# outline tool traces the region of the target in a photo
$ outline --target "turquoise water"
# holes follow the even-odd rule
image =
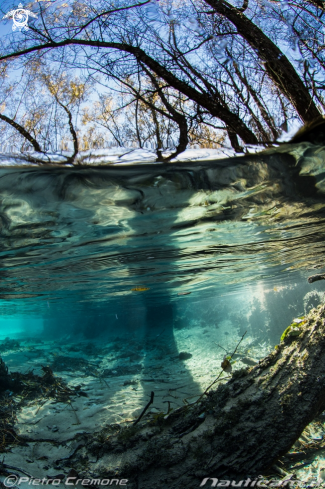
[[[41,377],[50,367],[56,381],[72,388],[69,402],[41,386],[38,391],[32,381],[33,394],[28,401],[7,389],[4,397],[16,414],[12,421],[17,434],[27,437],[31,443],[0,448],[6,452],[6,463],[17,466],[36,477],[65,470],[64,460],[69,446],[80,434],[100,431],[105,425],[123,426],[137,418],[154,391],[154,403],[146,415],[152,417],[197,399],[220,372],[222,360],[240,344],[233,369],[254,365],[279,343],[282,332],[292,321],[324,301],[325,281],[307,283],[308,276],[323,272],[325,247],[324,148],[307,144],[288,145],[262,154],[224,160],[180,163],[62,168],[58,167],[0,166],[0,355],[10,371]],[[48,452],[46,463],[41,457]]]
[[[13,315],[15,316],[2,314],[0,320],[0,340],[2,340],[9,336],[13,338],[18,338],[24,335],[39,335],[43,333],[44,329],[44,322],[42,316],[23,315],[17,314]],[[6,308],[6,301],[0,301],[0,307],[2,311]]]
[[[324,290],[322,283],[307,284],[307,277],[324,267],[324,243],[323,148],[307,144],[289,145],[255,156],[213,161],[159,165],[126,165],[105,167],[61,168],[0,167],[1,274],[0,307],[3,316],[13,319],[1,322],[1,335],[40,329],[42,323],[44,335],[70,331],[92,337],[121,328],[160,327],[167,309],[169,328],[174,321],[187,323],[212,321],[216,309],[227,317],[234,306],[244,318],[259,303],[267,318],[277,313],[281,326],[271,328],[282,329],[292,315],[303,312],[303,298],[311,290]]]

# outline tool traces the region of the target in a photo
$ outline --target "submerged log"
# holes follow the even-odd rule
[[[321,280],[325,280],[325,274],[318,274],[308,277],[308,281],[309,283],[313,283],[313,282]]]
[[[132,426],[93,443],[89,447],[90,452],[96,453],[98,462],[92,467],[96,476],[109,477],[118,476],[129,480],[127,488],[149,489],[198,488],[200,484],[211,488],[212,481],[203,482],[205,478],[240,479],[264,474],[281,456],[287,453],[304,429],[325,407],[325,305],[308,313],[305,319],[287,328],[279,345],[266,357],[253,367],[234,372],[230,381],[204,396],[201,401],[192,406],[183,408],[157,420],[154,426],[149,424]]]

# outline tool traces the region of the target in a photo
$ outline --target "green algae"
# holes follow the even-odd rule
[[[285,341],[289,339],[293,339],[301,334],[303,330],[303,326],[306,322],[307,321],[303,320],[298,322],[293,322],[286,328],[281,337],[280,342]]]

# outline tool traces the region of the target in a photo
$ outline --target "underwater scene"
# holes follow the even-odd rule
[[[310,386],[310,402],[301,421],[288,412],[296,409],[298,400],[288,393],[280,406],[293,405],[282,412],[295,423],[297,441],[293,447],[273,432],[274,444],[267,457],[280,459],[265,472],[260,471],[255,457],[263,450],[254,442],[245,447],[245,453],[256,453],[251,461],[235,470],[233,465],[216,461],[219,470],[209,464],[212,456],[205,452],[203,440],[189,455],[159,445],[170,436],[184,447],[186,438],[207,424],[211,432],[215,410],[226,406],[224,385],[230,379],[235,385],[282,349],[295,348],[303,326],[319,314],[322,319],[325,287],[323,280],[325,243],[325,147],[309,143],[287,144],[256,154],[217,160],[182,161],[171,164],[125,164],[106,166],[97,161],[83,167],[38,167],[3,164],[0,169],[1,273],[0,298],[0,350],[1,356],[0,449],[6,469],[28,478],[19,485],[27,488],[29,475],[57,485],[101,478],[99,485],[124,485],[133,488],[217,486],[217,477],[260,477],[268,481],[301,481],[311,486],[325,474],[324,442],[325,418],[313,412],[317,407]],[[198,462],[200,469],[182,475],[185,485],[173,484],[173,468],[154,483],[149,469],[158,459],[162,467],[169,467],[179,459],[181,468]],[[252,392],[245,401],[253,402],[256,421],[264,417]],[[231,447],[229,425],[218,428]],[[313,368],[320,368],[324,348],[319,348]],[[233,435],[239,446],[246,419]],[[177,426],[170,425],[177,413],[184,413]],[[266,413],[269,424],[276,427],[278,421]],[[251,409],[241,402],[240,414]],[[270,427],[265,426],[259,435],[265,436]],[[239,422],[234,415],[229,422],[233,425]],[[319,382],[311,372],[310,383]],[[290,420],[280,430],[290,429]]]

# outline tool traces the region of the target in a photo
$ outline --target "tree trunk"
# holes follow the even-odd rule
[[[265,70],[270,78],[290,101],[303,121],[309,122],[318,117],[320,113],[317,108],[310,95],[307,88],[288,59],[276,45],[264,34],[262,30],[258,27],[238,9],[225,1],[213,0],[204,0],[218,13],[223,15],[235,25],[239,34],[243,37],[256,52],[258,56],[264,63]]]
[[[244,149],[240,146],[237,135],[228,125],[227,128],[227,132],[231,145],[235,151],[237,153],[241,153],[243,150]]]
[[[306,317],[304,321],[287,329],[285,337],[277,347],[254,367],[235,371],[228,383],[221,385],[214,391],[210,391],[196,404],[181,408],[148,424],[142,421],[136,425],[121,429],[106,438],[93,442],[87,449],[97,456],[97,463],[91,466],[96,477],[113,478],[128,478],[128,489],[169,489],[211,487],[214,483],[210,478],[241,480],[264,473],[283,455],[289,450],[305,428],[325,407],[325,306],[321,306]],[[68,462],[78,464],[79,453],[74,461]],[[115,429],[111,425],[110,434]]]
[[[186,117],[183,113],[177,111],[169,102],[157,80],[150,71],[143,67],[145,71],[150,78],[157,91],[158,95],[168,111],[171,117],[178,125],[179,129],[179,143],[176,149],[177,150],[167,157],[164,158],[164,161],[167,162],[174,158],[186,150],[189,141],[188,136],[188,126],[187,122]]]
[[[74,152],[71,156],[66,158],[65,164],[72,164],[74,161],[79,151],[79,146],[78,137],[73,125],[72,118],[72,114],[68,107],[61,102],[60,101],[56,95],[55,94],[55,98],[58,104],[64,109],[68,116],[68,121],[70,133],[72,137],[73,143]]]

